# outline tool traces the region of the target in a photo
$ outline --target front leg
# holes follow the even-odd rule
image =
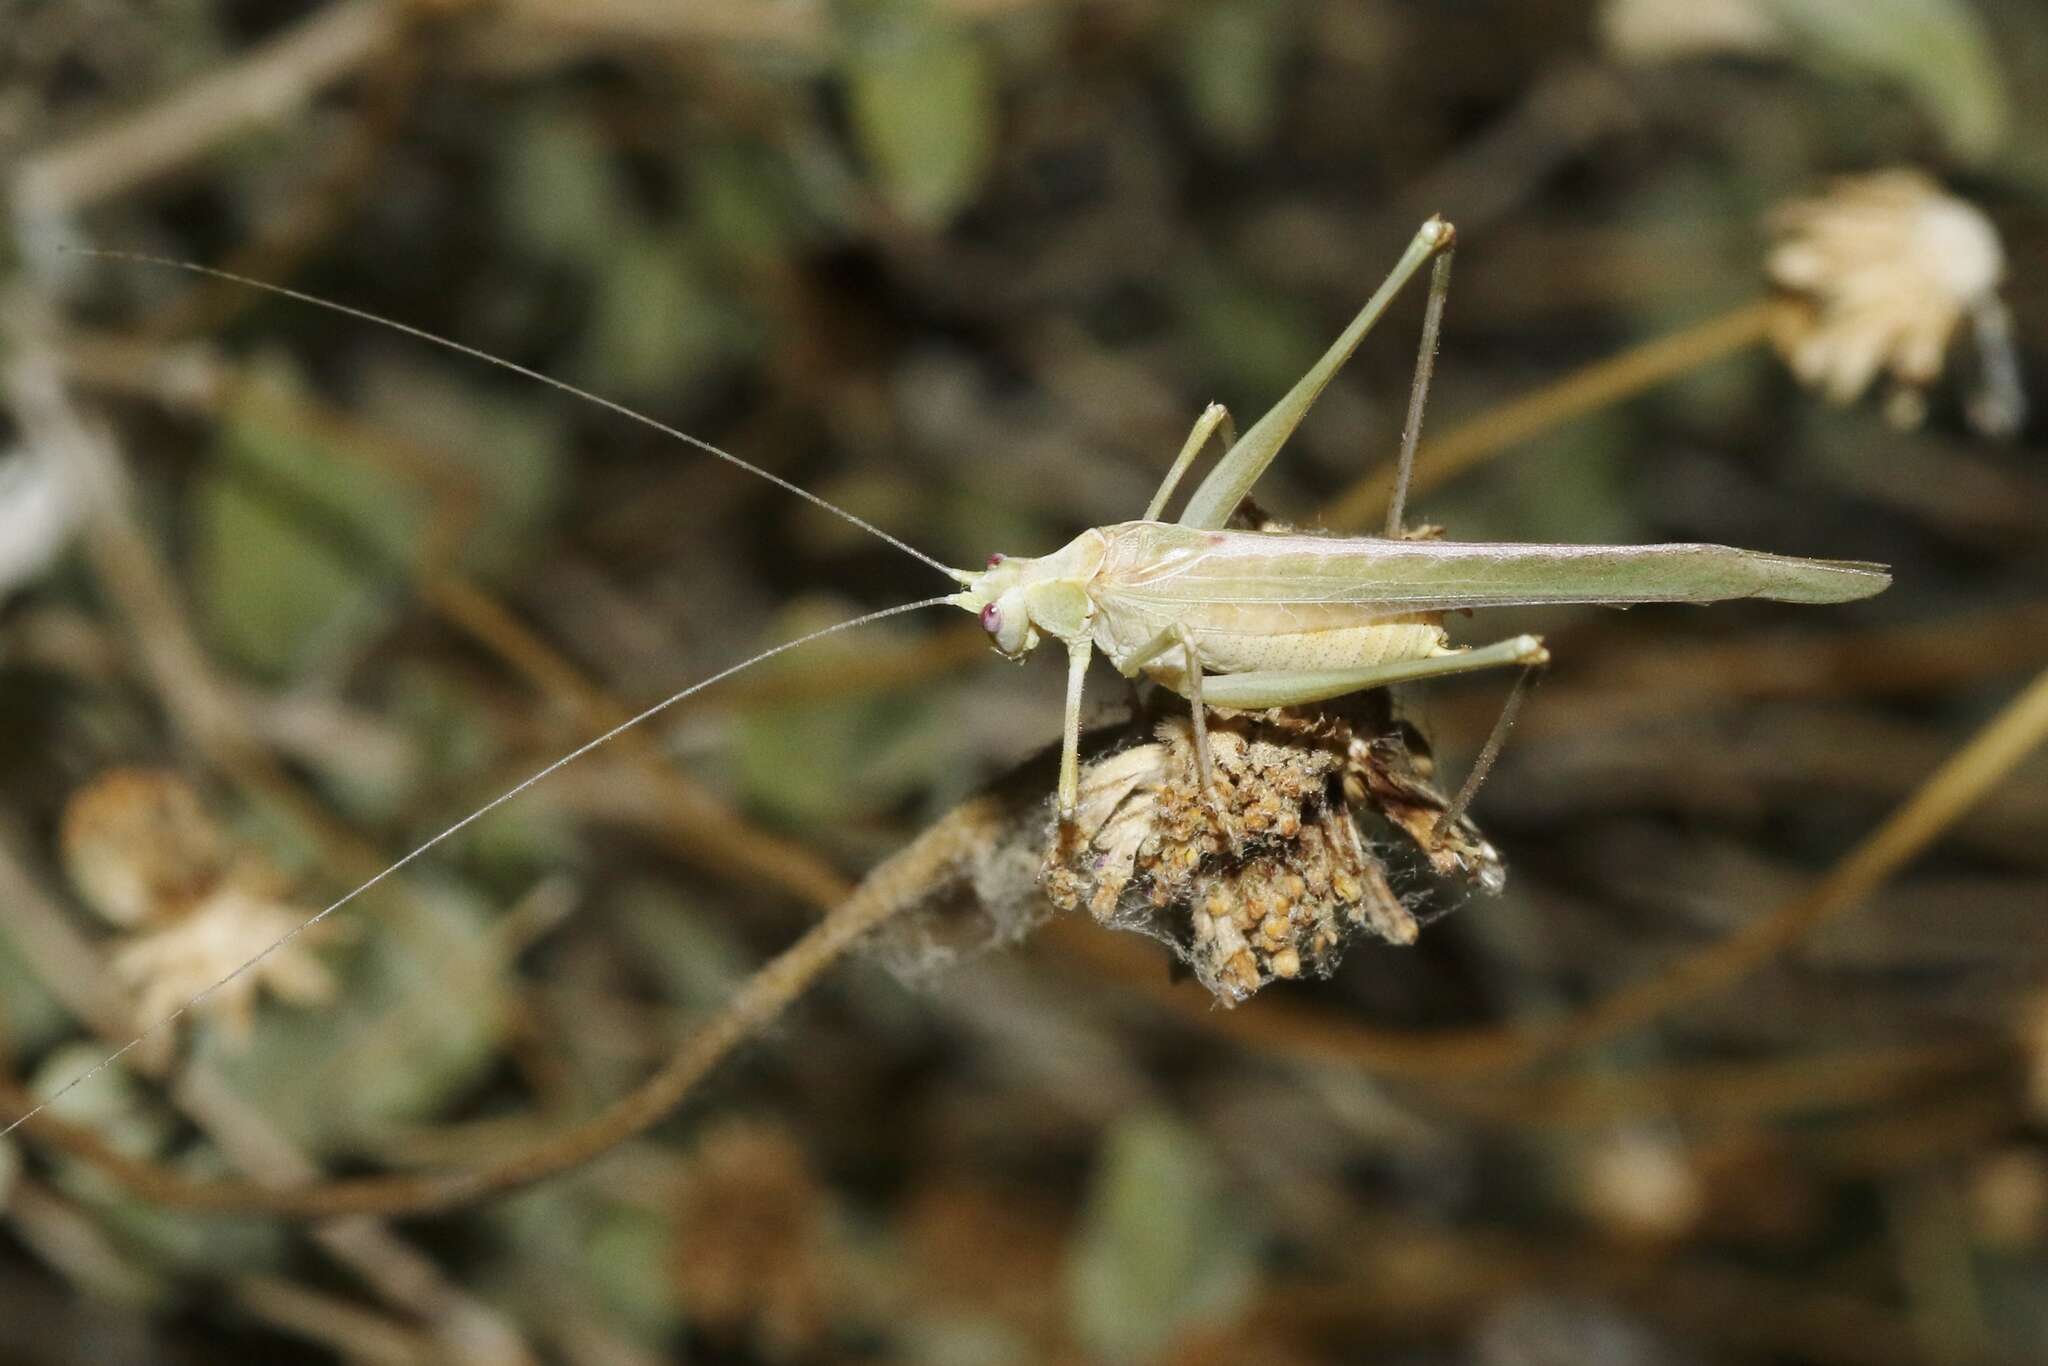
[[[1214,777],[1214,766],[1207,733],[1204,699],[1204,674],[1194,633],[1185,623],[1177,623],[1162,631],[1123,661],[1124,672],[1134,677],[1143,666],[1177,646],[1184,654],[1183,677],[1178,689],[1190,704],[1193,742],[1199,781],[1205,795],[1222,819],[1225,807]]]
[[[1078,804],[1079,745],[1081,730],[1081,707],[1085,674],[1092,655],[1092,643],[1086,636],[1068,641],[1069,665],[1058,789],[1059,820],[1063,826],[1072,824]]]

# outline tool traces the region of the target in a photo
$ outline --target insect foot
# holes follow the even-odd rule
[[[1466,820],[1454,818],[1442,835],[1435,828],[1450,802],[1430,784],[1401,730],[1338,713],[1278,711],[1212,715],[1208,735],[1221,813],[1201,782],[1189,719],[1177,715],[1160,723],[1149,739],[1084,764],[1072,832],[1049,841],[1040,879],[1047,897],[1057,909],[1085,908],[1103,925],[1143,933],[1165,942],[1222,1004],[1235,1005],[1275,979],[1329,975],[1349,941],[1364,933],[1397,945],[1415,942],[1420,922],[1393,888],[1387,864],[1365,834],[1390,835],[1455,884],[1490,893],[1505,883],[1499,856]]]

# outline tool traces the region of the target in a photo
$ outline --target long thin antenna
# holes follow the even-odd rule
[[[1424,411],[1438,353],[1442,319],[1447,300],[1454,248],[1446,248],[1434,263],[1410,399],[1397,466],[1395,483],[1389,502],[1385,531],[1387,539],[1397,539],[1403,535],[1406,503],[1419,441]]]
[[[832,635],[895,616],[951,602],[942,596],[881,609],[816,630],[765,650],[678,691],[559,758],[432,837],[294,928],[163,1018],[155,1022],[92,1067],[69,1081],[0,1131],[2,1139],[80,1085],[94,1077],[147,1040],[165,1030],[210,997],[347,904],[443,842],[569,764],[682,701],[754,665]]]
[[[261,291],[392,330],[535,381],[653,429],[768,482],[853,525],[957,581],[967,582],[967,577],[865,519],[792,482],[715,445],[608,398],[520,364],[426,330],[340,302],[202,264],[143,253],[67,246],[60,249],[83,257],[167,267]]]

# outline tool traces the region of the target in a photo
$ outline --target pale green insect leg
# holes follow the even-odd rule
[[[1210,403],[1196,421],[1187,440],[1145,511],[1141,520],[1150,521],[1157,520],[1183,476],[1208,443],[1212,435],[1219,434],[1226,457],[1238,439],[1235,424],[1227,408],[1219,403]]]
[[[1453,250],[1447,247],[1437,258],[1433,266],[1416,366],[1413,374],[1409,404],[1397,462],[1395,482],[1389,502],[1384,534],[1387,539],[1401,539],[1405,532],[1405,507],[1419,441],[1423,416],[1435,366],[1443,315],[1448,297]]]
[[[1395,268],[1323,357],[1241,438],[1195,490],[1178,521],[1182,526],[1221,530],[1318,397],[1405,283],[1432,257],[1449,246],[1455,237],[1451,224],[1433,217],[1419,229]]]
[[[1540,664],[1532,664],[1523,669],[1507,696],[1492,728],[1467,777],[1451,801],[1439,815],[1431,841],[1432,847],[1440,846],[1458,825],[1500,754],[1531,683],[1540,672]]]
[[[1198,772],[1204,790],[1214,796],[1215,789],[1204,707],[1204,676],[1193,631],[1183,622],[1165,629],[1121,662],[1122,671],[1134,678],[1143,666],[1178,645],[1185,653],[1184,678],[1180,690],[1190,703]]]
[[[1181,691],[1189,702],[1194,746],[1199,783],[1235,843],[1237,836],[1223,805],[1214,777],[1214,768],[1208,737],[1204,699],[1205,678],[1194,633],[1185,623],[1177,623],[1161,632],[1123,662],[1123,670],[1132,677],[1147,663],[1177,646],[1184,652],[1184,670]]]
[[[1193,735],[1199,779],[1203,790],[1213,798],[1216,792],[1205,718],[1203,673],[1193,632],[1184,624],[1177,624],[1175,635],[1185,654],[1183,687],[1191,709]]]
[[[1538,636],[1522,635],[1482,647],[1426,658],[1345,669],[1246,672],[1221,675],[1206,680],[1205,694],[1210,705],[1249,709],[1308,704],[1364,690],[1422,679],[1500,667],[1537,665],[1547,662],[1549,655]]]
[[[1078,803],[1078,758],[1081,727],[1081,707],[1085,674],[1093,652],[1092,643],[1085,636],[1067,642],[1069,651],[1069,667],[1066,694],[1058,795],[1059,816],[1063,823],[1072,822]]]

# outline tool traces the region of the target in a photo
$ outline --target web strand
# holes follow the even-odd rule
[[[148,1027],[85,1072],[79,1074],[0,1131],[0,1139],[8,1136],[80,1085],[97,1076],[138,1046],[169,1028],[223,988],[249,972],[298,937],[443,842],[563,768],[677,704],[753,666],[826,637],[899,615],[950,603],[950,598],[941,596],[882,609],[831,625],[769,648],[678,691],[581,745],[439,832],[372,877],[276,939],[270,945]]]
[[[841,519],[955,580],[963,579],[962,574],[856,514],[794,483],[726,450],[611,399],[513,361],[423,329],[340,302],[202,264],[149,254],[96,248],[64,247],[64,251],[84,257],[165,267],[250,288],[379,326],[482,362],[539,383],[650,428],[757,477]]]

